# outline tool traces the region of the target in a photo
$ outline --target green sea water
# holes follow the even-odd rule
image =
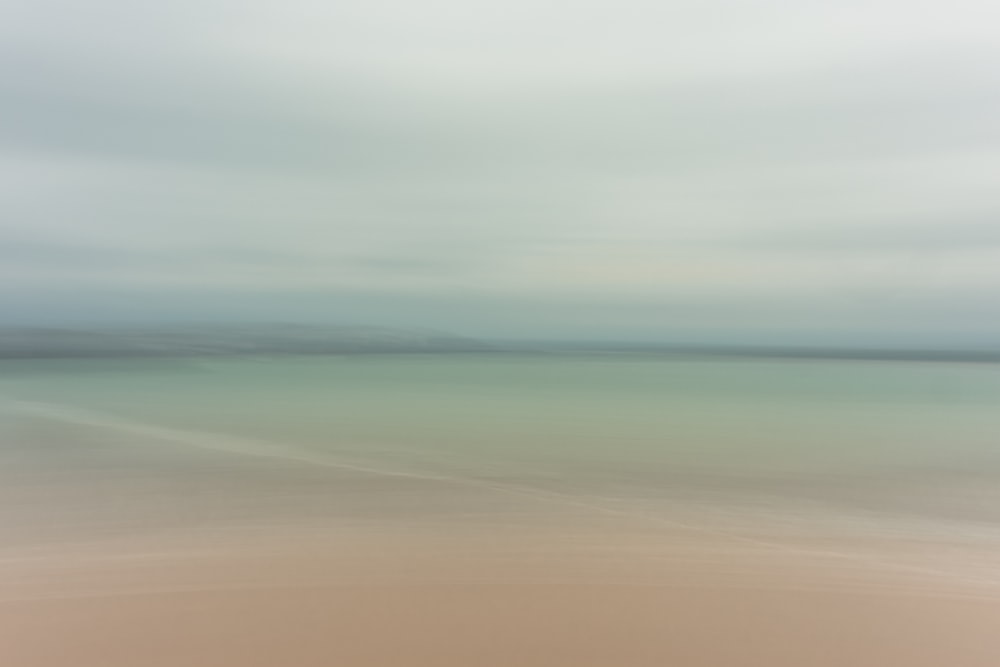
[[[655,471],[704,470],[779,473],[810,470],[845,471],[899,467],[936,469],[951,466],[992,466],[1000,459],[1000,367],[991,365],[890,362],[731,360],[603,355],[456,355],[398,356],[392,355],[170,360],[21,360],[0,362],[0,392],[4,398],[86,410],[115,419],[213,436],[236,436],[300,450],[338,452],[355,457],[414,462],[428,469],[439,467],[560,475],[647,474]]]

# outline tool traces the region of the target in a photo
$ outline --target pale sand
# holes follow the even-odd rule
[[[904,535],[852,540],[765,530],[742,521],[724,522],[685,506],[647,510],[583,493],[532,491],[524,482],[386,474],[357,466],[267,459],[194,447],[140,448],[101,431],[88,440],[77,424],[64,433],[43,422],[44,436],[0,448],[0,667],[997,667],[1000,663],[1000,589],[993,542],[932,542]]]
[[[415,541],[410,555],[399,541],[367,555],[356,549],[350,555],[316,546],[297,545],[297,554],[254,552],[149,556],[129,561],[74,566],[80,580],[43,577],[0,603],[0,666],[19,667],[745,667],[995,667],[1000,664],[1000,601],[958,597],[976,592],[930,581],[900,581],[880,591],[874,585],[883,574],[868,574],[863,586],[813,586],[809,571],[792,572],[763,560],[734,577],[734,562],[751,555],[710,556],[695,577],[689,565],[628,557],[599,562],[552,551],[522,549],[507,558],[484,550],[432,549]]]
[[[23,602],[0,607],[4,665],[30,667],[301,667],[347,665],[358,667],[467,667],[481,666],[560,667],[766,666],[865,667],[994,667],[1000,663],[1000,608],[990,603],[807,592],[662,588],[620,585],[541,585],[438,584],[432,585],[370,585],[134,595],[128,597]]]

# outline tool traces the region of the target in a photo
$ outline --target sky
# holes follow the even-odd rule
[[[436,328],[480,336],[608,338],[646,340],[1000,342],[1000,120],[1000,6],[985,0],[578,0],[280,0],[88,0],[8,0],[0,8],[0,318],[9,324],[253,321],[337,322]]]

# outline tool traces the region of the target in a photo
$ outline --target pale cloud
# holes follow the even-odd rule
[[[0,99],[6,120],[0,126],[0,296],[15,318],[70,319],[86,312],[99,319],[203,317],[212,312],[260,319],[284,313],[305,319],[347,318],[521,333],[647,335],[828,328],[843,332],[961,331],[986,337],[1000,333],[988,306],[1000,286],[1000,131],[1000,94],[992,64],[1000,54],[992,29],[1000,9],[979,0],[939,3],[790,1],[590,2],[447,0],[180,2],[151,6],[108,0],[79,5],[59,0],[7,3],[0,12]],[[67,306],[74,289],[80,306]]]

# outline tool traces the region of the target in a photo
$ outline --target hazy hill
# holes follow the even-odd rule
[[[487,344],[472,339],[441,333],[363,326],[271,325],[208,325],[150,328],[131,328],[91,330],[44,328],[0,328],[0,358],[134,357],[257,354],[291,354],[461,352],[488,350]]]

